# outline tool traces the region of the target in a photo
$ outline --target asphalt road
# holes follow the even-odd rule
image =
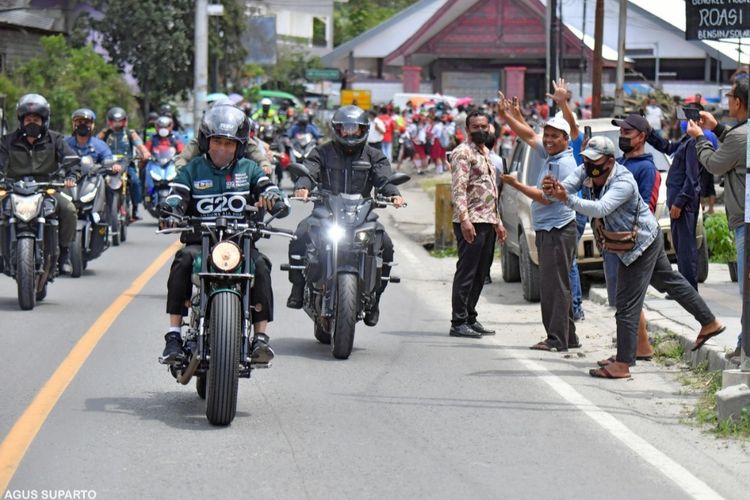
[[[419,253],[421,249],[393,230],[402,284],[390,286],[383,300],[380,325],[372,329],[358,323],[354,352],[348,361],[333,360],[328,347],[315,342],[311,323],[303,312],[285,309],[290,284],[277,266],[286,260],[286,238],[260,243],[274,263],[276,318],[269,331],[277,356],[272,367],[241,381],[237,417],[229,428],[209,426],[193,384],[181,387],[157,361],[168,319],[164,312],[168,264],[162,267],[114,320],[58,400],[49,402],[49,415],[23,414],[76,343],[101,315],[175,239],[154,234],[154,221],[131,225],[128,242],[103,254],[79,280],[63,276],[50,286],[48,298],[32,312],[18,311],[13,280],[0,276],[0,358],[3,370],[0,434],[6,442],[12,427],[33,437],[25,452],[23,439],[7,448],[22,457],[15,472],[11,454],[0,454],[0,472],[10,479],[2,499],[25,493],[50,498],[54,491],[84,491],[98,499],[229,498],[339,499],[390,498],[747,498],[746,482],[737,476],[749,466],[742,448],[721,444],[682,424],[677,409],[662,409],[661,403],[681,402],[677,385],[658,374],[627,382],[593,381],[583,371],[594,360],[564,359],[559,355],[533,354],[526,349],[542,332],[538,306],[521,303],[519,285],[503,285],[501,295],[482,305],[488,324],[501,330],[496,337],[477,340],[451,338],[447,334],[450,311],[450,266]],[[594,308],[587,312],[587,328],[611,322],[611,312]],[[305,211],[297,206],[294,214],[277,225],[293,229]]]

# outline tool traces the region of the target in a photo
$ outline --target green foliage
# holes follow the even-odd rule
[[[218,62],[218,74],[220,79],[217,83],[217,88],[212,90],[218,91],[223,90],[229,92],[239,88],[239,81],[243,73],[244,61],[248,52],[241,42],[242,33],[247,29],[247,19],[244,2],[237,0],[220,0],[224,7],[224,16],[209,16],[209,68],[214,68],[214,62]]]
[[[345,3],[334,3],[334,45],[339,45],[361,34],[393,16],[402,10],[414,4],[418,0],[350,0]]]
[[[39,57],[30,60],[21,66],[13,70],[9,77],[0,76],[0,93],[7,94],[6,105],[10,127],[15,129],[15,104],[21,95],[32,92],[41,94],[49,101],[51,109],[50,129],[66,132],[70,130],[70,115],[76,108],[85,107],[93,109],[99,117],[104,117],[108,108],[115,105],[120,106],[132,113],[137,108],[129,89],[113,65],[109,64],[89,46],[74,48],[68,46],[63,36],[59,35],[41,38],[43,54]],[[103,120],[99,119],[99,125],[103,125]]]
[[[437,258],[456,257],[458,256],[458,251],[455,245],[453,247],[445,249],[439,250],[434,248],[429,250],[430,255]]]
[[[736,262],[736,250],[734,236],[729,228],[726,215],[721,213],[716,213],[711,215],[707,215],[704,220],[704,231],[709,247],[710,261],[719,263]]]
[[[709,371],[707,363],[703,363],[682,378],[682,383],[699,392],[699,398],[692,415],[697,424],[711,426],[711,430],[719,437],[727,438],[744,439],[750,438],[750,406],[743,408],[737,421],[728,420],[720,423],[716,409],[717,403],[716,393],[722,388],[722,371]]]
[[[267,69],[267,76],[268,80],[262,85],[263,89],[284,91],[299,96],[303,95],[305,89],[303,85],[305,70],[309,68],[322,68],[319,57],[309,57],[303,48],[292,46],[282,48],[280,47],[277,54],[277,64]]]

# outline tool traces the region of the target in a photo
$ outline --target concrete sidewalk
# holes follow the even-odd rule
[[[724,333],[708,341],[702,349],[694,353],[690,352],[700,327],[697,321],[675,301],[665,299],[663,295],[650,286],[647,295],[645,305],[648,327],[651,332],[670,332],[677,335],[686,352],[690,355],[689,360],[694,366],[707,360],[711,371],[734,367],[729,365],[724,356],[725,352],[735,349],[738,334],[741,330],[741,300],[737,283],[730,280],[727,264],[710,264],[708,279],[704,283],[699,285],[699,292],[716,316],[728,328]],[[388,210],[391,221],[398,229],[421,245],[434,241],[434,226],[435,210],[434,199],[420,186],[425,180],[431,184],[437,181],[436,175],[428,175],[424,177],[415,175],[412,180],[400,188],[408,204],[408,210]],[[607,306],[606,288],[602,286],[593,286],[589,293],[589,300]],[[495,259],[491,274],[495,282],[501,281],[501,269],[499,259]],[[441,181],[450,182],[450,173],[438,176]],[[610,309],[614,317],[614,308]]]

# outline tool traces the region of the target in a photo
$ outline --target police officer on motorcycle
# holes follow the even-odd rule
[[[26,176],[32,176],[38,181],[47,181],[51,175],[57,172],[65,156],[75,156],[75,152],[68,146],[62,134],[49,130],[50,110],[49,104],[43,96],[36,94],[26,94],[20,98],[16,106],[16,112],[19,129],[0,138],[0,172],[5,176],[16,179]],[[53,195],[56,201],[56,212],[59,222],[60,262],[64,261],[68,254],[68,248],[75,238],[77,222],[76,210],[72,202],[58,192]],[[70,167],[65,173],[65,187],[71,188],[75,186],[79,173]]]
[[[286,197],[270,180],[257,163],[243,157],[249,131],[249,125],[245,113],[233,106],[217,106],[210,109],[204,117],[199,132],[199,144],[201,155],[194,158],[180,170],[171,185],[171,191],[161,208],[164,216],[160,222],[161,227],[173,227],[179,224],[179,217],[185,215],[211,220],[219,216],[237,219],[245,219],[244,204],[240,212],[225,215],[227,210],[235,211],[232,203],[206,203],[206,200],[215,200],[225,193],[244,196],[248,204],[255,202],[255,206],[270,210],[280,201],[286,201]],[[166,312],[169,316],[169,329],[165,337],[166,344],[162,358],[167,363],[177,360],[184,355],[180,334],[182,318],[187,312],[186,302],[190,299],[193,260],[200,251],[200,235],[193,233],[183,233],[181,239],[185,246],[176,253],[169,275]],[[251,293],[254,304],[252,315],[254,337],[251,356],[258,363],[269,363],[274,356],[266,329],[269,322],[273,321],[273,295],[271,285],[271,261],[253,246],[250,257],[255,262],[255,278]]]
[[[145,147],[143,141],[134,129],[127,129],[128,121],[127,111],[120,107],[111,107],[107,113],[107,129],[100,132],[98,138],[105,142],[113,153],[132,157],[137,151],[139,156],[145,160],[150,157],[150,153]],[[131,200],[133,206],[130,223],[138,220],[137,212],[138,206],[141,202],[142,190],[139,171],[133,158],[127,166]]]
[[[330,120],[335,140],[318,146],[312,150],[304,162],[312,177],[322,189],[329,190],[335,193],[360,194],[364,197],[371,197],[373,188],[377,188],[383,195],[390,198],[396,208],[403,206],[405,202],[396,186],[389,184],[388,180],[392,173],[390,163],[380,150],[366,144],[370,124],[366,112],[355,106],[340,107]],[[308,233],[317,222],[314,217],[310,216],[301,221],[295,233],[297,239],[289,241],[289,261],[292,267],[289,273],[292,290],[287,302],[287,308],[299,309],[303,306],[304,280],[302,272],[294,267],[303,265],[307,245],[311,240]],[[391,239],[383,228],[382,234],[383,262],[382,277],[389,277],[394,253]],[[364,323],[369,326],[375,326],[379,318],[379,300],[389,280],[383,279],[374,306],[365,314]],[[312,181],[306,177],[300,177],[295,184],[295,197],[307,198],[312,187]]]

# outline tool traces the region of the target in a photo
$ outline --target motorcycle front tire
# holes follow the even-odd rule
[[[332,354],[337,359],[348,359],[352,350],[357,317],[358,285],[358,275],[349,273],[342,273],[337,276],[338,282],[335,321],[334,331],[332,343]]]
[[[82,240],[82,235],[81,231],[77,231],[75,240],[69,245],[69,255],[71,266],[71,277],[76,278],[81,277],[84,267],[83,263]]]
[[[232,292],[219,292],[212,300],[209,322],[210,361],[208,374],[206,406],[206,416],[211,424],[219,426],[229,425],[235,417],[237,402],[240,355],[240,341],[242,337],[241,322],[241,314],[242,308],[240,298]]]
[[[35,242],[33,238],[24,237],[18,240],[16,253],[17,257],[16,268],[16,277],[19,305],[22,310],[32,310],[36,302],[36,282],[37,282],[35,270]]]

